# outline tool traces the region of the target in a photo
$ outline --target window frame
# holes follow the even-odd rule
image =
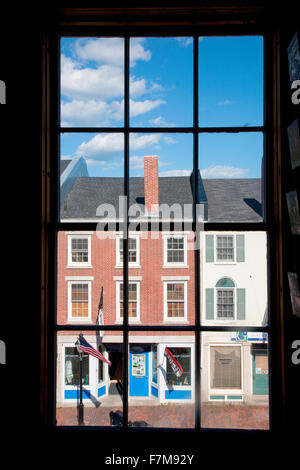
[[[131,276],[129,282],[128,280],[128,285],[136,284],[136,306],[137,316],[135,317],[128,317],[128,321],[131,323],[136,323],[136,324],[141,322],[140,317],[140,278],[133,277],[132,279]],[[120,306],[121,302],[120,297],[120,287],[122,283],[123,285],[123,314],[125,309],[124,306],[124,284],[123,280],[118,279],[117,281],[116,279],[116,323],[124,324],[124,313],[122,317],[119,312],[121,311]],[[128,305],[130,302],[128,298],[128,300]]]
[[[163,268],[188,268],[187,261],[187,234],[178,232],[177,233],[175,232],[176,233],[163,234]],[[171,238],[182,238],[183,240],[183,248],[184,260],[181,262],[169,262],[168,259],[168,240]]]
[[[134,233],[129,233],[128,238],[128,240],[132,239],[136,240],[136,262],[128,261],[128,266],[134,268],[141,268],[140,261],[140,238],[139,234]],[[123,237],[121,233],[117,233],[119,234],[116,234],[116,268],[123,268],[123,261],[121,261],[120,252],[120,242]],[[123,250],[123,259],[124,257],[124,248]],[[129,253],[129,248],[128,251]]]
[[[213,31],[217,35],[224,35],[224,31],[229,32],[231,35],[240,34],[246,35],[248,30],[248,32],[262,35],[267,38],[268,46],[266,46],[269,52],[273,50],[278,53],[278,45],[277,47],[271,42],[274,35],[266,33],[266,29],[262,28],[259,19],[259,12],[253,13],[253,10],[251,13],[251,18],[254,18],[253,23],[249,22],[249,19],[246,14],[247,21],[245,21],[242,28],[238,28],[236,29],[234,24],[228,24],[228,16],[225,15],[225,20],[221,14],[221,19],[217,20],[211,23],[205,19],[203,20],[202,24],[194,26],[194,21],[188,20],[186,30],[184,27],[183,30],[177,25],[175,29],[177,33],[181,31],[194,31],[194,34],[185,34],[199,37],[208,31],[210,35]],[[42,239],[42,244],[45,255],[50,261],[48,267],[43,270],[42,268],[42,277],[47,281],[42,284],[44,285],[48,285],[47,280],[49,279],[56,281],[54,262],[51,261],[51,248],[56,247],[55,236],[56,231],[65,230],[67,226],[57,221],[57,213],[53,218],[53,211],[51,217],[46,205],[42,204],[43,206],[42,211],[46,216],[47,223],[43,226],[42,231],[43,234],[49,234],[50,242],[50,249],[48,252],[48,247],[46,246],[48,238],[46,236],[46,241]],[[45,71],[43,71],[43,82],[47,84],[43,89],[47,91],[51,89],[50,98],[54,95],[54,113],[49,113],[49,109],[53,109],[53,105],[45,93],[43,97],[45,121],[54,123],[53,129],[56,129],[57,122],[55,107],[57,106],[56,85],[50,89],[49,84],[49,75],[46,75],[50,72],[49,49],[52,56],[54,50],[54,64],[57,57],[55,50],[57,45],[56,38],[49,38],[46,34],[46,40],[43,49],[43,55],[46,59],[45,67]],[[73,17],[68,25],[65,20],[72,9],[71,8],[68,14],[67,9],[63,9],[65,10],[62,14],[62,19],[57,21],[58,28],[57,26],[58,35],[65,35],[64,31],[66,31],[69,35],[71,30],[73,35],[86,35],[86,29],[81,30],[80,24],[87,26],[82,19],[76,22]],[[57,165],[54,161],[54,165],[49,163],[54,159],[52,158],[46,144],[43,150],[43,168],[47,168],[43,172],[42,180],[43,184],[43,194],[47,194],[47,186],[46,182],[49,176],[49,170],[51,167],[51,172],[54,182],[57,181]],[[270,235],[273,221],[276,216],[278,209],[279,199],[277,193],[276,197],[274,213],[270,211],[266,222],[254,224],[243,224],[243,230],[266,230],[268,235]],[[270,155],[272,154],[269,150],[267,153],[267,167],[271,172],[271,176],[268,176],[267,192],[268,194],[267,208],[272,209],[270,197],[272,195],[273,183],[276,188],[276,183],[279,179],[278,175],[273,175]],[[42,296],[43,314],[47,320],[47,313],[53,314],[53,301],[55,304],[55,289],[50,288],[49,297]],[[282,262],[277,244],[277,234],[270,237],[271,253],[275,253],[278,258],[277,260],[272,260],[268,266],[276,266],[278,262],[280,267]],[[42,412],[43,418],[53,426],[55,427],[55,421],[53,415],[44,401],[42,404]],[[55,332],[65,329],[68,330],[68,326],[54,325],[53,331],[48,334],[51,341],[49,346],[50,352],[54,346],[55,348]],[[263,126],[263,131],[266,135],[266,139],[270,150],[272,146],[271,144],[273,137],[272,131],[266,126],[266,119]],[[196,334],[195,359],[196,366],[200,366],[200,344]],[[150,30],[148,26],[144,29],[144,36],[154,31],[158,21],[158,17],[153,16]],[[128,333],[129,329],[128,324],[128,320],[125,313],[124,332],[124,344],[128,344]],[[120,30],[119,25],[113,21],[112,23],[110,22],[107,30],[112,34],[118,36],[118,34],[114,34],[114,27],[118,31]],[[124,426],[127,430],[128,403],[125,397],[124,404]],[[216,225],[220,229],[224,228],[231,231],[230,224],[224,223],[226,224],[210,224],[210,230],[214,230]],[[267,100],[271,105],[271,97],[275,100],[277,96],[275,83],[274,88],[275,91],[267,93]],[[272,305],[275,305],[276,312],[279,316],[279,300],[276,296],[272,296]],[[255,330],[262,331],[270,333],[273,328],[272,323],[268,327],[254,328]],[[196,429],[199,431],[203,431],[200,424],[200,414],[196,412]],[[201,327],[199,322],[196,318],[195,332],[205,331],[205,327]],[[282,281],[275,280],[275,275],[271,277],[271,285],[276,286],[281,285]],[[52,206],[58,207],[57,198],[53,192],[54,195],[50,197]],[[56,150],[57,148],[56,136],[55,135],[50,146],[52,150]],[[50,375],[53,370],[53,376],[55,379],[55,363],[50,360]],[[175,19],[170,17],[166,24],[172,27],[177,22],[173,20]],[[42,383],[46,385],[47,379],[47,371],[46,373],[42,371]],[[42,354],[43,360],[42,358],[43,363],[48,364],[49,359],[49,355],[45,354]],[[272,116],[271,111],[266,112],[267,118],[267,122],[272,123]],[[275,154],[274,159],[275,163],[281,160],[278,151]],[[195,293],[198,298],[196,302],[196,311],[199,311],[199,293]],[[124,262],[124,267],[125,279],[128,275],[128,267]],[[98,25],[104,25],[104,29],[106,28],[105,21],[101,20]],[[129,376],[125,366],[124,371],[124,377]],[[272,73],[268,73],[268,83],[271,83],[270,77]],[[241,225],[238,229],[235,225],[233,230],[242,230]],[[281,404],[280,398],[276,395],[276,401]],[[49,227],[47,225],[48,221],[52,221],[53,224]],[[97,26],[97,21],[94,21],[92,31],[96,24]],[[58,59],[55,66],[59,70]],[[279,360],[275,352],[272,356]],[[278,319],[279,325],[282,325],[282,320]],[[49,195],[45,199],[49,204]],[[270,59],[270,56],[265,58],[265,62]],[[278,73],[273,72],[278,80]],[[127,164],[127,175],[128,173],[128,163],[125,163],[125,168]],[[88,227],[89,225],[85,223],[82,226]],[[275,318],[273,325],[278,323]],[[45,352],[45,348],[43,347],[41,352]],[[278,109],[276,115],[279,119]],[[106,325],[105,327],[101,327],[101,329],[107,329]],[[275,291],[279,293],[280,289],[279,288]],[[276,390],[273,384],[272,390]],[[142,24],[138,20],[137,24]],[[168,26],[165,31],[169,31]],[[129,36],[129,31],[125,28],[128,34]],[[276,139],[274,139],[275,145],[276,147]],[[209,224],[206,230],[209,230]],[[53,395],[55,401],[55,392]],[[89,36],[93,36],[93,34],[89,34]],[[57,155],[56,151],[53,155]],[[251,331],[251,326],[250,328],[247,330]],[[197,162],[197,157],[194,158]],[[125,349],[125,356],[126,354],[126,347]],[[122,31],[122,37],[124,34]],[[281,292],[279,295],[282,296]],[[110,327],[109,329],[114,329]]]
[[[215,234],[214,239],[214,248],[216,260],[214,263],[215,264],[235,264],[237,263],[236,258],[236,234],[229,234],[223,235],[219,234]],[[222,260],[218,259],[218,245],[217,247],[218,242],[218,238],[225,237],[232,237],[233,243],[233,258],[232,260],[226,259],[228,260]]]
[[[92,268],[91,259],[91,234],[85,233],[77,233],[79,234],[71,233],[73,234],[69,233],[67,235],[68,239],[67,244],[68,245],[67,249],[68,253],[67,258],[67,267],[70,268]],[[87,250],[88,256],[88,260],[85,262],[73,262],[72,259],[72,252],[73,254],[72,245],[72,240],[74,239],[83,239],[88,241],[88,246]]]
[[[88,276],[69,276],[66,277],[67,285],[67,313],[68,311],[67,319],[69,323],[75,323],[80,324],[81,322],[86,323],[91,323],[91,316],[92,308],[91,304],[92,300],[92,286],[93,276],[86,277]],[[88,292],[87,290],[88,298],[88,317],[79,317],[73,318],[72,313],[72,304],[73,306],[72,297],[72,286],[78,284],[88,285]]]
[[[164,292],[163,294],[164,310],[163,319],[164,323],[188,323],[188,280],[181,277],[170,276],[169,279],[163,279],[163,288]],[[173,284],[182,284],[183,288],[184,300],[179,302],[184,304],[184,317],[169,317],[168,314],[168,299],[168,286]]]

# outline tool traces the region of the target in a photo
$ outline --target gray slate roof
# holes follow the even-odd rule
[[[260,212],[261,200],[260,179],[204,179],[200,179],[199,188],[200,202],[208,202],[208,222],[258,222],[262,220]],[[119,213],[119,197],[123,192],[123,179],[110,177],[78,177],[61,207],[61,218],[65,220],[72,219],[95,219],[97,209],[100,204],[110,204],[115,207],[117,218]],[[193,203],[191,177],[159,177],[159,204],[165,204],[172,205],[178,203],[182,206]],[[130,196],[129,205],[138,204],[143,208],[144,202],[144,179],[140,177],[132,177],[130,181]]]

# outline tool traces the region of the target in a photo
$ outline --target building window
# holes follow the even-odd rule
[[[91,282],[89,281],[75,280],[77,281],[69,281],[68,288],[68,296],[69,300],[68,305],[68,317],[69,321],[89,321],[91,318]]]
[[[68,267],[91,267],[91,240],[90,236],[74,235],[68,235]]]
[[[178,235],[172,236],[164,236],[164,267],[185,267],[187,263],[187,247],[186,236]]]
[[[79,386],[79,380],[80,372],[79,359],[79,355],[78,351],[76,347],[65,347],[65,385]],[[89,356],[83,353],[82,362],[82,375],[83,385],[89,385]]]
[[[139,237],[137,236],[130,235],[130,238],[128,238],[128,265],[131,267],[139,267],[140,261],[140,247],[139,249],[140,244]],[[123,239],[120,235],[116,237],[116,267],[122,267],[123,265],[124,254],[123,243]]]
[[[171,281],[166,281],[164,287],[164,297],[165,301],[164,316],[165,321],[187,321],[187,285],[186,281],[177,281],[179,282]]]
[[[234,319],[234,290],[232,289],[217,289],[217,319]]]
[[[208,263],[222,263],[226,264],[235,263],[241,263],[245,262],[245,234],[229,234],[206,234],[205,239],[205,261]]]
[[[216,247],[217,261],[234,261],[234,237],[232,236],[216,236]]]
[[[129,321],[140,321],[140,282],[134,282],[130,281],[128,285],[128,313]],[[123,282],[117,282],[117,321],[123,321],[124,313],[123,290]]]
[[[180,377],[176,376],[168,360],[167,359],[166,378],[166,382],[168,386],[191,386],[191,348],[187,347],[170,347],[168,348],[174,357],[180,364],[183,370],[183,372]]]
[[[241,348],[238,346],[210,346],[210,388],[219,390],[222,389],[235,389],[242,390],[241,360]]]

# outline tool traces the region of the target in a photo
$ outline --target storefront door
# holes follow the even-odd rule
[[[268,356],[266,351],[262,350],[253,351],[253,395],[264,395],[268,394]]]
[[[129,357],[129,395],[133,397],[133,396],[137,396],[144,397],[149,396],[149,351],[144,350],[146,351],[138,352],[131,351]]]

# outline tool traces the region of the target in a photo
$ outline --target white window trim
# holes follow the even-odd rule
[[[187,286],[187,281],[181,278],[175,277],[174,278],[168,277],[170,279],[162,281],[164,282],[163,290],[164,288],[164,322],[169,323],[186,323],[188,322],[187,313],[188,297]],[[184,286],[184,317],[171,317],[173,318],[168,317],[168,310],[167,291],[167,287],[169,284],[173,284],[175,283],[182,283]]]
[[[218,323],[225,323],[232,322],[236,321],[237,299],[237,290],[236,286],[234,287],[216,287],[215,285],[214,290],[214,321]],[[217,313],[217,291],[219,290],[232,290],[233,292],[233,317],[231,318],[218,318]]]
[[[128,323],[140,323],[140,279],[132,279],[130,278],[128,282],[130,284],[136,284],[137,288],[137,314],[136,318],[130,317],[128,317]],[[120,323],[122,324],[124,320],[120,315],[120,286],[122,282],[123,284],[123,279],[118,279],[116,282],[116,323]]]
[[[129,234],[128,238],[132,239],[131,238],[136,240],[136,261],[134,262],[129,262],[128,265],[129,267],[140,268],[141,268],[140,261],[140,236],[137,234],[129,233]],[[116,268],[121,268],[123,267],[123,263],[120,259],[120,241],[123,237],[123,235],[117,232],[116,237]]]
[[[74,233],[70,234],[69,232],[68,237],[68,246],[67,251],[68,249],[67,264],[67,268],[92,268],[91,261],[91,234],[82,233]],[[88,261],[86,262],[73,262],[72,259],[72,240],[74,239],[87,239],[88,241]]]
[[[73,276],[75,277],[67,277],[66,279],[68,283],[68,322],[77,323],[83,323],[91,322],[91,297],[92,299],[91,292],[91,283],[92,277],[87,278],[79,277]],[[79,284],[77,283],[83,284],[87,284],[88,286],[88,317],[79,317],[73,318],[72,315],[72,285],[75,284]]]
[[[214,264],[219,265],[233,265],[237,264],[236,257],[236,234],[228,233],[217,233],[219,234],[214,234],[214,260],[215,258]],[[217,237],[221,237],[223,236],[229,236],[233,237],[233,254],[234,252],[233,260],[218,260],[217,257]]]
[[[244,395],[244,379],[243,374],[244,366],[243,349],[241,344],[221,343],[212,343],[208,345],[208,395],[226,395],[240,395]],[[231,389],[223,389],[211,388],[211,347],[222,347],[224,346],[229,347],[233,347],[233,346],[241,348],[241,355],[240,353],[241,361],[241,388],[239,389],[235,388]]]
[[[164,246],[163,253],[164,251],[163,260],[163,268],[188,268],[187,261],[187,234],[179,233],[170,233],[166,234],[163,234],[163,242]],[[168,255],[167,243],[169,238],[183,238],[184,244],[184,261],[182,262],[168,262],[168,260],[167,253]]]

